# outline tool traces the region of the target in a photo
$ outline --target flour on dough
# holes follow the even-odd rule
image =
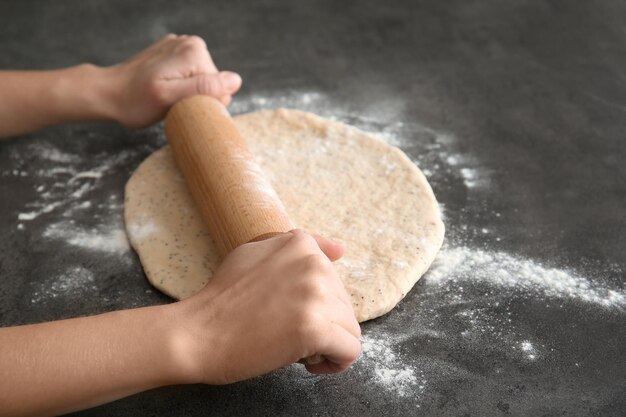
[[[336,263],[336,267],[351,297],[355,313],[360,322],[388,313],[408,292],[431,264],[442,244],[444,231],[437,202],[429,185],[422,173],[401,151],[358,129],[301,111],[280,109],[272,111],[260,111],[234,117],[237,125],[267,177],[275,189],[297,227],[345,242],[347,249],[345,257]],[[197,292],[207,284],[219,264],[217,250],[205,227],[167,146],[147,157],[126,184],[125,219],[129,240],[138,253],[148,279],[155,287],[174,298],[183,299]]]

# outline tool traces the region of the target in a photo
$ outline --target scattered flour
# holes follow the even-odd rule
[[[23,221],[29,221],[33,220],[42,214],[51,212],[62,204],[61,202],[55,202],[57,203],[52,203],[40,206],[38,210],[28,212],[20,213],[18,215],[18,220]]]
[[[547,268],[531,260],[520,258],[503,252],[489,251],[461,246],[443,248],[425,278],[425,285],[451,288],[483,283],[495,288],[540,297],[571,299],[606,307],[610,307],[623,309],[626,305],[626,294],[622,291],[603,287],[593,283],[588,279],[574,272],[555,268]]]
[[[124,163],[132,156],[132,152],[128,151],[115,155],[97,155],[89,160],[83,160],[77,155],[66,153],[49,144],[34,144],[29,147],[30,155],[35,155],[43,167],[29,174],[35,178],[34,190],[37,194],[37,198],[25,205],[27,210],[17,214],[17,219],[23,222],[32,221],[45,214],[49,214],[63,208],[70,210],[77,208],[87,208],[90,203],[83,199],[102,184],[99,182],[107,172],[111,172]],[[98,162],[94,164],[89,163],[93,160]]]
[[[528,359],[533,360],[535,360],[537,356],[537,352],[531,342],[527,341],[523,341],[521,344],[521,350],[526,354]]]
[[[238,113],[282,106],[296,108],[345,121],[367,131],[369,127],[380,137],[391,145],[410,151],[418,142],[422,148],[413,162],[426,167],[424,171],[435,177],[454,176],[468,189],[483,188],[490,184],[490,172],[471,154],[455,152],[458,140],[452,135],[436,131],[417,123],[393,122],[402,119],[403,105],[395,101],[377,105],[377,111],[364,109],[357,118],[347,105],[341,105],[324,93],[313,91],[292,91],[281,94],[263,94],[238,96],[231,106],[231,113]],[[626,301],[624,292],[595,285],[588,279],[573,271],[544,267],[530,259],[523,259],[507,253],[473,248],[462,245],[456,245],[452,242],[442,250],[426,278],[426,285],[455,285],[463,281],[470,283],[480,282],[496,287],[542,295],[547,297],[576,299],[585,302],[608,307],[625,307]],[[481,234],[491,234],[492,230],[481,228]]]
[[[64,152],[53,146],[48,143],[34,143],[29,146],[29,151],[34,154],[38,155],[39,158],[53,162],[62,163],[64,164],[80,162],[80,157],[77,155]]]
[[[140,241],[145,239],[155,233],[159,230],[157,226],[152,222],[147,222],[143,223],[138,223],[130,224],[126,227],[130,236],[134,240]]]
[[[364,334],[362,337],[362,354],[359,361],[364,367],[372,372],[373,381],[387,391],[402,397],[424,390],[425,381],[417,375],[418,371],[406,363],[405,359],[395,352],[392,344],[388,338],[384,336],[371,334]]]
[[[546,341],[537,341],[523,329],[519,328],[515,318],[503,305],[508,301],[517,299],[562,300],[582,303],[586,306],[623,311],[626,306],[626,295],[623,290],[603,286],[575,271],[544,266],[532,260],[503,252],[472,247],[449,241],[417,289],[420,311],[404,311],[400,308],[392,313],[403,325],[396,330],[374,322],[366,325],[362,341],[362,356],[354,367],[387,393],[400,397],[416,397],[443,374],[457,378],[467,372],[435,357],[410,357],[400,352],[399,343],[410,339],[442,341],[446,346],[460,345],[464,352],[476,352],[477,358],[483,358],[486,347],[522,364],[539,361],[553,353],[544,348]],[[34,179],[37,198],[16,215],[18,230],[26,230],[25,224],[44,216],[48,223],[42,237],[81,248],[116,255],[129,251],[123,228],[121,199],[115,194],[104,203],[89,199],[90,193],[99,187],[107,171],[115,169],[127,160],[129,153],[92,159],[99,162],[91,167],[77,155],[64,152],[48,144],[35,144],[30,150],[40,158],[44,167],[34,172],[17,169],[1,172],[3,176]],[[296,108],[343,121],[376,134],[390,144],[402,148],[432,181],[435,189],[442,178],[451,178],[470,192],[487,189],[491,181],[491,173],[475,156],[460,152],[456,138],[413,122],[393,122],[405,119],[404,106],[393,102],[379,104],[374,108],[355,111],[320,92],[295,91],[277,95],[238,95],[229,110],[234,114],[267,108],[284,107]],[[96,290],[94,274],[83,267],[77,266],[34,286],[33,302]],[[100,221],[96,227],[81,227],[73,217],[88,210]],[[131,234],[144,238],[154,232],[154,225],[146,224],[140,227],[128,227]],[[296,378],[314,383],[318,379],[297,372]],[[497,228],[480,229],[483,235],[497,235]],[[403,261],[396,261],[398,269],[404,267]],[[456,225],[461,232],[468,226]],[[550,303],[549,308],[557,308],[558,304]]]
[[[245,113],[257,110],[277,108],[281,107],[296,108],[307,111],[311,111],[320,114],[328,112],[328,106],[324,112],[324,106],[330,104],[327,96],[321,93],[313,91],[292,91],[281,94],[272,94],[238,95],[229,107],[229,113],[234,114]]]
[[[50,278],[41,282],[36,282],[36,289],[33,291],[31,301],[33,303],[38,303],[53,298],[53,299],[73,296],[97,291],[94,274],[86,268],[79,266],[75,266],[69,268],[62,274]]]
[[[476,169],[468,168],[461,168],[460,170],[461,176],[462,176],[464,180],[464,184],[469,188],[473,188],[478,184],[477,179],[478,181],[478,174]]]
[[[70,248],[90,252],[96,256],[107,255],[130,261],[129,246],[124,229],[122,196],[123,188],[111,189],[109,178],[115,178],[119,172],[132,168],[129,164],[136,157],[136,153],[145,149],[136,148],[114,154],[99,153],[87,158],[78,154],[65,152],[49,143],[34,143],[21,150],[13,150],[10,157],[19,166],[29,166],[37,168],[28,170],[24,176],[18,169],[16,174],[31,187],[33,196],[16,215],[18,231],[40,236],[42,242],[54,242]],[[88,299],[97,296],[106,302],[106,296],[99,295],[104,282],[91,271],[81,266],[71,266],[60,274],[52,275],[44,274],[32,283],[31,302],[35,304],[48,302],[58,299],[60,303],[67,300]],[[11,170],[0,172],[0,176],[16,175]]]
[[[455,176],[468,189],[487,189],[491,182],[491,172],[479,163],[475,157],[458,151],[458,140],[452,135],[440,132],[414,121],[398,121],[406,118],[405,105],[397,100],[377,101],[375,105],[369,106],[362,103],[356,109],[352,103],[341,103],[326,94],[315,91],[292,91],[279,94],[267,94],[237,95],[229,109],[232,114],[238,114],[258,110],[282,107],[293,108],[311,112],[330,119],[344,122],[371,133],[393,146],[403,149],[429,179],[435,181],[444,176]]]
[[[104,253],[118,254],[130,251],[123,225],[121,195],[122,190],[114,192],[102,201],[102,194],[96,192],[103,189],[106,174],[117,170],[129,161],[135,152],[130,150],[113,155],[100,154],[88,159],[79,157],[81,155],[64,152],[48,143],[35,143],[28,146],[28,156],[36,158],[38,169],[29,173],[36,198],[24,205],[27,210],[17,213],[17,230],[24,231],[28,223],[44,216],[46,225],[41,237],[84,249]],[[80,216],[87,217],[85,221],[80,221]],[[15,155],[15,159],[21,159],[21,155]]]
[[[70,245],[90,250],[105,252],[125,252],[129,250],[129,245],[124,230],[120,228],[108,230],[100,228],[96,228],[86,229],[77,227],[69,222],[60,222],[51,224],[44,230],[43,237],[62,241]]]
[[[356,366],[369,376],[375,384],[391,394],[399,397],[416,396],[428,385],[426,380],[441,381],[442,375],[463,376],[467,372],[446,361],[429,358],[399,356],[397,344],[409,338],[438,341],[476,355],[478,361],[485,356],[485,349],[521,364],[537,361],[554,353],[549,351],[541,355],[538,346],[543,346],[545,341],[534,341],[526,329],[521,328],[505,303],[521,299],[545,301],[548,308],[557,308],[562,305],[551,300],[578,302],[588,306],[624,311],[626,296],[623,290],[608,288],[575,271],[544,266],[537,262],[508,253],[469,246],[458,241],[449,241],[417,289],[421,311],[393,312],[403,324],[397,330],[373,322],[365,325],[362,356]],[[374,133],[389,144],[402,148],[431,181],[437,193],[438,184],[446,188],[451,177],[454,181],[452,186],[466,187],[468,193],[488,190],[492,182],[492,172],[474,155],[463,152],[456,137],[434,130],[415,122],[393,122],[406,119],[401,105],[377,105],[378,112],[352,111],[347,104],[338,104],[322,93],[305,91],[274,95],[237,96],[231,109],[235,113],[278,107],[296,108],[339,120]],[[496,242],[500,241],[495,226],[478,228],[479,234],[493,236]],[[460,239],[471,229],[466,225],[451,225],[459,230]],[[355,268],[352,276],[367,273],[365,268]],[[402,261],[396,261],[397,267],[402,268]],[[347,257],[339,262],[351,263]],[[496,219],[501,213],[494,212]]]

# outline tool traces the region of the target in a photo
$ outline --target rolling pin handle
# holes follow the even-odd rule
[[[217,100],[208,96],[192,96],[178,102],[169,111],[165,120],[165,132],[178,168],[182,173],[211,236],[214,240],[222,258],[241,244],[264,239],[294,229],[285,209],[251,153],[225,107]]]

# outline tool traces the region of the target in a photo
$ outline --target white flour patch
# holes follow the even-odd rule
[[[153,222],[149,221],[145,223],[134,223],[127,226],[127,230],[129,235],[131,239],[139,241],[143,240],[160,230]]]
[[[279,94],[268,94],[238,95],[229,107],[229,113],[234,114],[247,113],[252,111],[264,109],[271,109],[283,107],[292,108],[313,112],[321,115],[324,111],[324,106],[328,112],[329,101],[327,96],[321,93],[313,91],[292,91]]]
[[[491,184],[491,171],[482,166],[475,157],[456,151],[459,147],[457,138],[447,133],[438,131],[423,125],[414,120],[406,121],[406,111],[404,103],[398,100],[388,100],[369,107],[361,102],[356,109],[353,103],[340,103],[331,96],[322,92],[305,90],[301,91],[290,90],[272,94],[266,93],[247,95],[237,95],[228,109],[234,114],[281,107],[298,109],[311,112],[330,119],[342,121],[374,135],[390,145],[401,148],[429,179],[438,180],[445,176],[455,176],[460,183],[468,189],[486,190]]]
[[[464,184],[469,188],[473,188],[478,184],[477,179],[478,181],[478,174],[476,169],[468,168],[461,168],[460,171],[462,178],[463,176]]]
[[[392,341],[387,337],[379,335],[369,334],[362,335],[362,352],[359,362],[372,372],[373,381],[379,386],[389,392],[398,396],[403,397],[409,395],[413,396],[423,390],[425,382],[415,369],[406,363],[405,359],[395,351]]]
[[[64,152],[60,150],[52,145],[48,143],[35,143],[30,145],[29,146],[29,152],[37,155],[40,159],[64,164],[80,162],[80,157],[77,155]]]
[[[90,250],[104,252],[125,252],[129,250],[129,245],[124,230],[120,228],[108,230],[104,228],[93,228],[89,229],[78,227],[70,222],[59,222],[51,225],[46,228],[43,234],[44,238],[59,240],[67,244]]]
[[[529,341],[523,341],[521,344],[521,349],[528,359],[533,360],[537,359],[537,352],[535,348],[531,342]]]
[[[36,198],[26,204],[24,210],[16,215],[18,221],[17,230],[27,231],[29,222],[42,218],[46,225],[42,234],[43,239],[58,241],[67,245],[101,253],[119,254],[130,251],[123,225],[123,206],[121,200],[121,190],[111,193],[103,202],[101,190],[106,186],[106,175],[118,171],[135,153],[130,150],[112,155],[98,154],[86,160],[75,154],[65,152],[47,143],[36,143],[28,146],[29,157],[36,157],[38,168],[29,173],[34,180],[32,185]],[[15,154],[14,158],[20,160],[22,156]]]
[[[402,147],[407,144],[406,139],[397,133],[407,128],[415,128],[413,124],[407,124],[397,121],[404,108],[403,104],[396,100],[389,100],[385,102],[377,102],[375,106],[363,106],[356,111],[351,110],[347,104],[339,103],[327,94],[314,91],[297,91],[292,90],[274,94],[237,95],[229,109],[232,114],[239,114],[259,110],[280,108],[280,107],[296,109],[310,112],[329,119],[342,121],[377,136],[393,146]]]
[[[447,208],[440,204],[442,216],[456,240],[447,242],[414,294],[419,299],[419,308],[410,310],[397,309],[390,314],[389,323],[398,323],[398,328],[376,321],[364,325],[363,352],[355,367],[368,375],[376,386],[397,397],[413,395],[424,387],[435,386],[443,380],[471,377],[467,369],[458,367],[454,361],[440,358],[436,355],[407,357],[398,354],[400,343],[438,343],[450,349],[461,349],[468,356],[474,355],[479,363],[488,354],[519,366],[534,366],[559,353],[544,347],[551,341],[538,339],[510,309],[509,305],[527,301],[544,303],[547,309],[560,309],[575,302],[587,308],[623,311],[626,306],[626,295],[623,289],[616,289],[602,284],[601,275],[591,277],[577,271],[543,265],[536,261],[505,252],[470,246],[465,239],[474,235],[499,241],[497,224],[487,227],[453,223],[458,214],[452,202]],[[465,151],[461,141],[453,135],[430,128],[410,119],[401,103],[377,103],[375,111],[352,111],[349,104],[341,104],[321,92],[296,91],[277,95],[237,96],[231,108],[236,113],[279,107],[296,108],[339,120],[373,133],[389,144],[403,149],[429,179],[437,194],[438,188],[465,189],[470,197],[492,190],[494,174],[477,155]],[[356,265],[347,257],[338,262],[351,266],[353,277],[367,274],[367,265]],[[396,261],[395,266],[402,269],[402,261]],[[494,219],[502,215],[493,211]]]
[[[17,217],[19,221],[29,221],[33,220],[38,217],[42,214],[49,213],[64,203],[59,202],[55,202],[41,206],[36,210],[34,211],[19,213]]]
[[[435,355],[410,357],[401,350],[400,343],[436,341],[448,352],[458,349],[479,361],[484,359],[486,351],[516,366],[537,366],[559,354],[548,347],[550,342],[522,325],[519,318],[508,309],[507,303],[522,301],[544,302],[549,309],[558,309],[568,303],[577,303],[585,308],[623,311],[626,306],[626,295],[623,289],[611,288],[578,271],[545,265],[510,253],[469,246],[458,242],[448,242],[423,280],[410,296],[418,297],[418,308],[405,309],[401,306],[386,318],[364,325],[363,351],[354,368],[388,395],[406,398],[419,395],[424,389],[434,390],[439,383],[466,378],[472,370],[460,369],[455,361]],[[121,198],[98,202],[91,193],[102,185],[107,173],[120,165],[126,156],[95,158],[93,166],[74,154],[64,152],[45,143],[30,149],[42,159],[43,168],[31,172],[22,168],[2,171],[4,177],[36,179],[33,190],[38,197],[15,214],[17,229],[27,232],[34,219],[49,222],[43,233],[45,238],[76,247],[117,256],[128,249],[123,229]],[[277,107],[296,108],[349,123],[364,130],[373,132],[388,143],[404,149],[434,185],[446,178],[453,178],[452,187],[464,187],[469,194],[490,189],[492,173],[478,157],[462,151],[458,138],[408,120],[401,104],[385,103],[358,115],[324,94],[312,90],[282,94],[238,95],[230,108],[233,114]],[[70,267],[64,273],[34,284],[33,303],[50,298],[71,297],[97,291],[93,273],[82,267]],[[301,380],[312,386],[322,377],[308,375],[298,367],[290,367],[286,384]],[[95,228],[84,227],[72,221],[74,216],[89,211],[99,221]],[[147,237],[153,232],[151,224],[128,228],[140,236]],[[498,230],[496,225],[477,229],[481,236],[497,236]],[[445,212],[446,223],[453,223],[455,206],[451,202]],[[461,232],[469,230],[468,224],[446,224]],[[367,273],[367,266],[361,265],[355,271],[356,275]],[[485,365],[486,372],[498,373],[497,365],[491,370]],[[395,267],[404,268],[403,261],[397,261]]]
[[[70,298],[84,294],[97,291],[98,287],[96,286],[94,274],[89,270],[80,266],[75,266],[67,269],[63,274],[49,278],[41,282],[36,283],[36,290],[32,292],[31,303],[38,303],[48,299],[65,298]]]
[[[443,247],[425,278],[425,287],[458,288],[462,291],[464,284],[473,285],[477,283],[484,283],[494,288],[524,295],[531,295],[535,298],[539,297],[576,300],[604,307],[623,309],[626,305],[626,294],[622,291],[601,286],[580,275],[573,271],[546,267],[531,260],[521,258],[502,252],[488,251],[466,247]]]
[[[50,223],[43,232],[42,237],[47,239],[56,240],[68,245],[91,251],[115,255],[122,254],[130,250],[123,223],[122,214],[123,206],[118,195],[112,194],[106,201],[95,205],[90,201],[86,201],[69,206],[60,216],[65,219]],[[98,219],[93,226],[82,225],[74,219],[77,214],[86,210],[94,210],[93,219]]]
[[[87,169],[83,169],[84,165],[89,165],[88,161],[83,160],[77,155],[66,153],[49,144],[34,144],[29,147],[29,151],[33,152],[44,167],[30,173],[35,180],[33,187],[37,195],[36,199],[27,203],[24,210],[16,215],[17,219],[22,222],[27,222],[62,209],[70,210],[74,207],[86,208],[87,201],[85,200],[92,192],[100,187],[102,178],[109,172],[113,172],[133,155],[131,151],[122,152],[116,155],[97,155],[89,160],[98,161]]]

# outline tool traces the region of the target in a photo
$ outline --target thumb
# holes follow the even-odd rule
[[[221,71],[219,74],[220,81],[225,89],[227,94],[231,95],[237,92],[240,88],[242,84],[242,79],[240,75],[234,72],[228,71]]]
[[[218,73],[206,73],[183,79],[178,80],[172,84],[172,101],[175,102],[192,95],[207,95],[219,99],[225,96],[229,96],[239,90],[242,82],[241,78],[237,73],[226,71]]]
[[[345,251],[345,247],[340,243],[313,233],[312,236],[316,241],[319,247],[330,260],[334,262],[339,259],[344,255]]]

